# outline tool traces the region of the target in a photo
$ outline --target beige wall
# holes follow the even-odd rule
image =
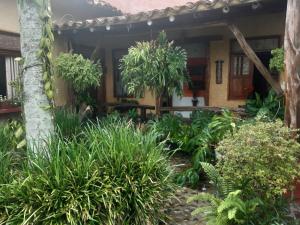
[[[71,92],[68,84],[62,79],[57,76],[55,76],[54,82],[55,90],[54,101],[56,106],[64,106],[69,104],[71,100],[70,97],[72,93]],[[63,52],[67,52],[68,49],[67,44],[67,40],[65,39],[61,36],[57,36],[56,38],[55,36],[55,44],[53,53],[54,57],[54,58],[59,55],[59,53]]]
[[[224,29],[222,33],[224,34],[222,41],[210,42],[210,64],[211,72],[209,102],[209,106],[232,107],[237,107],[245,104],[245,100],[228,100],[229,83],[230,59],[230,41],[234,36],[227,30],[229,29]],[[279,35],[283,39],[285,23],[285,18],[284,14],[271,14],[273,15],[268,15],[246,18],[241,18],[235,21],[235,23],[246,37],[261,37],[266,36]],[[223,84],[216,84],[216,80],[215,60],[224,60],[223,69]],[[280,76],[280,81],[284,87],[283,81],[284,83],[283,75]]]
[[[166,30],[168,34],[168,38],[179,40],[184,37],[196,37],[208,35],[221,35],[222,40],[212,41],[209,44],[210,70],[210,77],[209,106],[229,107],[238,107],[246,102],[242,100],[228,100],[228,81],[229,75],[230,41],[233,37],[232,33],[225,27],[213,27],[215,28],[197,29],[190,29],[171,31]],[[148,40],[151,38],[150,30],[149,33],[136,35],[133,32],[121,35],[115,36],[103,33],[101,37],[88,33],[80,35],[77,34],[75,39],[77,43],[96,46],[96,43],[101,43],[102,48],[105,48],[106,56],[106,65],[107,69],[106,80],[106,94],[107,102],[115,102],[118,100],[114,97],[113,84],[113,74],[112,51],[115,49],[126,49],[135,43],[135,41]],[[278,35],[283,36],[284,32],[284,14],[272,14],[268,15],[244,18],[240,18],[235,22],[246,37],[259,37],[271,35]],[[216,84],[215,75],[215,60],[223,60],[223,84]],[[147,92],[144,98],[138,100],[142,104],[146,104],[155,105],[155,99],[151,93]],[[151,36],[156,37],[157,33],[153,32]]]
[[[11,32],[15,33],[19,33],[19,24],[17,10],[17,3],[16,5],[17,0],[0,0],[0,31]]]

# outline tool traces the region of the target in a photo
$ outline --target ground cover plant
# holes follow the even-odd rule
[[[206,162],[215,163],[216,159],[215,154],[215,148],[217,145],[223,138],[227,132],[231,133],[235,130],[238,123],[239,123],[239,119],[233,115],[230,111],[225,110],[219,115],[214,115],[213,113],[205,111],[197,111],[192,114],[190,121],[184,120],[181,116],[168,114],[164,115],[158,120],[150,122],[150,126],[158,133],[160,134],[160,140],[166,140],[167,147],[173,150],[182,152],[191,156],[192,158],[192,167],[177,175],[177,183],[181,185],[190,185],[194,187],[198,186],[201,179],[201,173],[202,171],[201,162]]]
[[[1,224],[104,224],[126,224],[130,225],[155,224],[164,217],[161,208],[172,193],[173,187],[171,172],[165,152],[163,143],[157,143],[157,135],[154,131],[145,133],[136,129],[133,125],[118,118],[114,117],[88,125],[80,139],[66,139],[56,135],[40,152],[46,152],[48,154],[30,155],[29,163],[25,162],[12,181],[4,182],[0,184],[0,216]]]

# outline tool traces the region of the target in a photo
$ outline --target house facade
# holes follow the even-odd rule
[[[71,50],[77,53],[83,53],[86,57],[90,57],[97,52],[105,70],[105,78],[98,92],[98,102],[115,103],[125,100],[133,100],[127,94],[121,79],[121,71],[119,71],[119,60],[135,42],[155,39],[162,29],[167,33],[169,40],[174,40],[175,44],[187,50],[188,56],[188,71],[194,87],[187,85],[183,86],[184,95],[180,97],[175,95],[164,101],[163,106],[181,107],[192,106],[196,100],[198,106],[226,107],[235,108],[245,104],[245,100],[256,92],[264,96],[271,88],[254,64],[246,55],[228,26],[228,24],[234,24],[241,32],[266,68],[268,67],[271,56],[271,50],[282,47],[284,37],[286,1],[276,0],[265,0],[261,1],[249,0],[215,1],[211,3],[202,0],[187,4],[160,9],[130,13],[125,7],[125,12],[121,16],[93,18],[88,20],[70,21],[63,23],[56,23],[55,28],[57,32],[56,47],[56,52],[67,52]],[[136,100],[141,104],[155,106],[155,96],[150,92],[146,92],[142,98]],[[272,78],[280,83],[283,90],[285,86],[283,74],[272,74]],[[114,0],[110,0],[112,5]]]
[[[235,108],[245,104],[245,100],[255,92],[265,95],[270,87],[252,61],[248,58],[230,30],[227,24],[234,24],[242,33],[263,64],[268,68],[272,49],[282,47],[284,35],[286,0],[232,0],[228,1],[218,0],[213,1],[195,0],[189,3],[185,0],[169,1],[160,4],[160,1],[132,1],[125,5],[124,1],[114,0],[101,1],[95,0],[52,0],[53,17],[55,24],[55,54],[72,51],[76,53],[80,53],[89,58],[96,55],[102,62],[104,78],[95,96],[100,105],[120,102],[124,100],[133,100],[126,92],[122,83],[119,67],[119,60],[136,41],[148,41],[156,38],[159,32],[163,30],[167,33],[169,40],[174,40],[176,44],[187,50],[188,56],[188,69],[193,85],[186,85],[182,88],[185,94],[181,97],[174,95],[164,101],[162,106],[182,107],[195,105],[200,106],[224,107]],[[16,1],[4,0],[0,4],[0,95],[13,98],[14,91],[10,84],[17,74],[17,65],[13,59],[20,55],[19,32]],[[73,96],[67,83],[57,77],[55,81],[56,92],[55,102],[58,106],[69,105]],[[142,98],[136,99],[140,104],[155,106],[156,102],[152,93],[147,91]],[[273,79],[280,83],[283,90],[285,86],[283,74],[272,74]]]
[[[19,113],[22,110],[16,105],[11,103],[7,104],[7,102],[11,102],[16,96],[16,92],[11,83],[16,80],[19,72],[19,67],[17,61],[14,59],[21,56],[20,45],[20,32],[18,15],[17,4],[17,0],[1,0],[0,3],[0,119],[9,117],[13,114]],[[121,12],[116,8],[107,3],[104,3],[100,5],[93,5],[85,0],[51,0],[51,4],[53,13],[53,20],[54,20],[60,23],[72,20],[84,20],[104,16],[116,16],[121,15]],[[66,104],[64,92],[66,85],[58,79],[56,81],[58,89],[56,96],[56,101],[58,105],[62,105]],[[62,98],[58,94],[63,93]]]

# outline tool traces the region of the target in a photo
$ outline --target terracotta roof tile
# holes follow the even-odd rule
[[[63,30],[78,29],[82,29],[94,27],[101,27],[109,25],[113,25],[130,24],[137,23],[145,21],[159,19],[171,16],[172,15],[182,15],[190,13],[194,13],[198,12],[211,10],[215,9],[222,8],[229,5],[230,6],[253,3],[258,1],[256,0],[199,0],[195,2],[190,2],[184,5],[180,6],[169,7],[162,9],[157,9],[149,11],[136,13],[137,14],[125,14],[120,16],[110,17],[105,17],[97,18],[89,20],[81,21],[71,21],[61,24],[56,24],[55,29]]]

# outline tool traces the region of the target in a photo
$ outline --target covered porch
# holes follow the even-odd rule
[[[121,72],[119,68],[119,61],[127,52],[128,48],[138,41],[148,41],[156,38],[158,33],[162,30],[166,31],[169,40],[174,40],[176,44],[187,50],[188,56],[187,66],[192,85],[186,84],[183,88],[185,94],[181,97],[174,95],[165,97],[161,103],[162,111],[180,112],[183,116],[188,116],[191,111],[201,108],[214,110],[225,107],[235,109],[244,105],[246,99],[256,92],[264,96],[271,86],[264,78],[254,62],[249,58],[229,28],[229,24],[234,24],[241,32],[264,66],[268,68],[272,50],[281,47],[284,35],[285,1],[265,1],[259,2],[250,0],[248,1],[231,1],[229,5],[222,2],[210,5],[202,1],[184,6],[120,16],[99,18],[83,21],[71,21],[56,25],[57,36],[56,40],[56,55],[60,52],[72,52],[81,54],[93,60],[100,60],[105,74],[100,87],[92,92],[97,101],[100,111],[105,111],[113,105],[133,103],[149,107],[147,112],[154,112],[153,108],[156,104],[155,96],[150,92],[146,92],[142,98],[137,99],[127,94],[121,79]],[[59,96],[55,97],[58,105],[69,104],[71,93],[65,90],[67,86],[58,78],[57,83]],[[270,74],[274,80],[284,87],[283,76],[278,74]],[[258,30],[256,24],[260,25]]]

